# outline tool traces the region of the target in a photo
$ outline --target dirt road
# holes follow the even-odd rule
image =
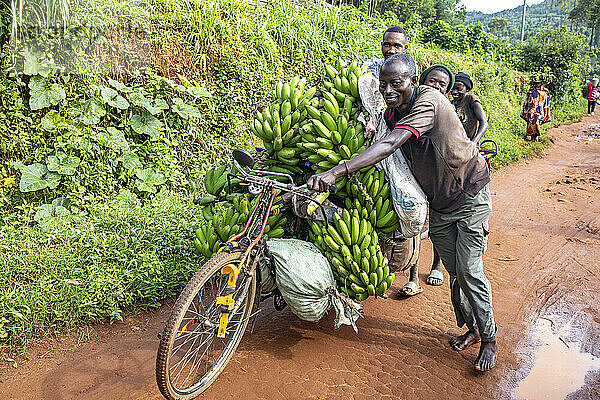
[[[487,274],[493,286],[495,314],[499,330],[499,359],[495,370],[483,375],[472,373],[476,347],[457,354],[447,346],[448,335],[458,333],[450,303],[447,279],[442,287],[425,287],[425,293],[409,299],[369,300],[365,301],[365,318],[358,321],[359,335],[346,327],[334,331],[331,315],[316,325],[300,321],[288,310],[275,312],[269,301],[264,305],[252,334],[247,334],[233,360],[204,397],[208,399],[451,399],[515,399],[514,390],[535,363],[536,340],[532,327],[539,316],[551,321],[554,332],[567,325],[572,328],[560,338],[566,346],[579,346],[581,351],[600,356],[600,168],[600,142],[582,140],[600,134],[600,118],[592,117],[575,124],[551,130],[555,143],[545,156],[507,167],[494,174],[491,186],[494,201],[488,250],[484,258]],[[165,307],[155,312],[128,319],[124,323],[94,327],[86,338],[71,337],[49,342],[32,349],[28,360],[2,370],[0,377],[0,399],[161,399],[153,379],[157,335],[169,309]],[[600,399],[600,369],[587,374],[585,385],[569,395],[568,399]],[[422,280],[431,260],[431,245],[425,243],[421,260]],[[407,280],[401,275],[395,280],[394,291]]]

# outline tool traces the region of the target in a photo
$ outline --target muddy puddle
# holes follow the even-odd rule
[[[564,400],[568,394],[573,392],[585,385],[586,375],[600,370],[600,358],[588,353],[579,351],[582,347],[581,337],[571,322],[566,323],[558,329],[554,329],[554,323],[551,318],[540,317],[536,323],[532,332],[540,345],[536,350],[532,367],[529,373],[520,383],[515,392],[516,398],[523,400]]]
[[[593,142],[600,142],[600,124],[598,123],[594,123],[589,125],[587,129],[585,129],[579,134],[575,135],[575,138],[579,140]]]

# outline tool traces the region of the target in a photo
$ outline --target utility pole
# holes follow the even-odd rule
[[[523,7],[522,21],[521,38],[521,42],[524,42],[525,28],[526,10],[526,0],[524,0]]]

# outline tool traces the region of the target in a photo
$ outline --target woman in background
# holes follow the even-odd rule
[[[546,89],[542,87],[542,82],[538,80],[532,82],[532,85],[526,96],[526,99],[522,109],[521,116],[527,123],[526,139],[530,137],[531,141],[535,142],[539,141],[540,131],[540,126],[545,123],[551,121],[551,116],[549,107],[550,95]]]

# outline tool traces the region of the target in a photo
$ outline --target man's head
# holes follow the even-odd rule
[[[443,94],[445,94],[453,87],[454,83],[454,75],[445,65],[437,64],[430,67],[424,71],[421,75],[419,80],[419,84],[433,87],[438,90]]]
[[[386,59],[395,54],[401,54],[406,52],[407,47],[407,36],[406,32],[403,27],[397,26],[392,26],[385,31],[383,35],[382,46],[381,50],[385,60]]]
[[[455,101],[459,101],[463,99],[465,94],[469,91],[473,89],[473,83],[469,75],[464,73],[460,72],[455,75],[455,83],[452,89],[451,93]]]
[[[395,54],[387,58],[381,69],[379,77],[380,84],[379,89],[388,107],[402,110],[409,105],[413,92],[418,80],[416,63],[409,55],[403,54]]]

